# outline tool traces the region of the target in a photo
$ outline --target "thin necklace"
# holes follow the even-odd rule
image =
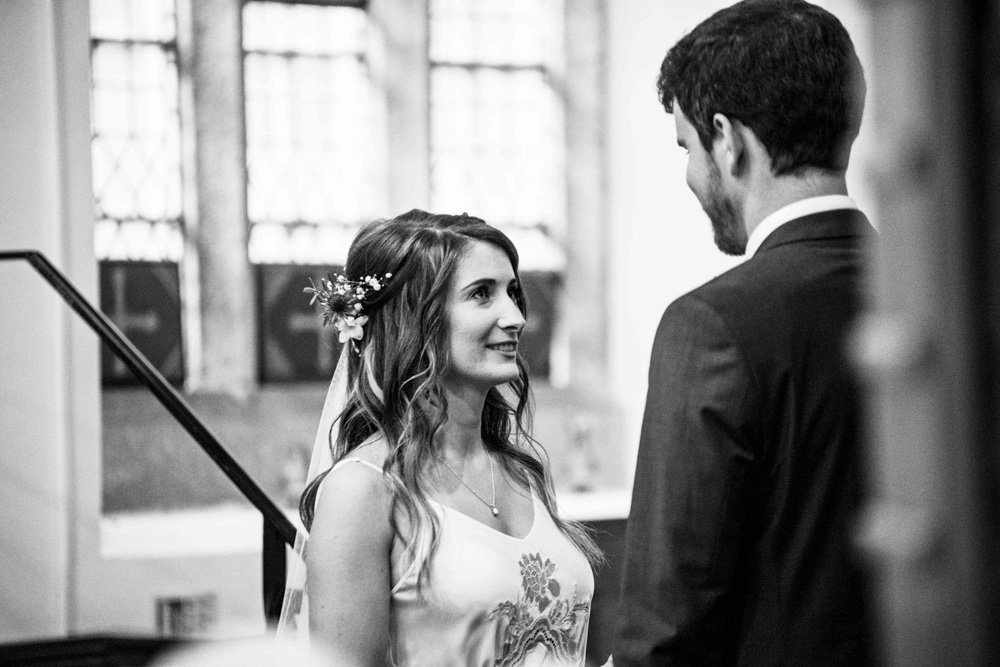
[[[489,502],[484,498],[463,479],[448,463],[443,457],[439,459],[456,478],[466,488],[478,499],[489,507],[494,517],[499,517],[499,511],[496,505],[495,483],[494,476],[494,469],[491,455],[487,454],[490,466],[491,480],[491,494],[492,501]]]

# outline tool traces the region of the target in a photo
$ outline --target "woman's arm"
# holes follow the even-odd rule
[[[390,555],[393,533],[389,519],[390,503],[389,489],[379,472],[362,463],[345,463],[327,476],[318,499],[306,553],[311,637],[332,651],[336,664],[354,666],[384,665],[388,663],[391,580]]]

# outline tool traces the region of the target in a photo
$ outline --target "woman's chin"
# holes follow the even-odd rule
[[[502,378],[500,381],[496,382],[496,385],[503,385],[517,380],[520,376],[520,371],[515,361],[511,363],[511,368],[505,373],[501,374]]]
[[[516,381],[519,377],[519,372],[515,364],[512,370],[504,369],[498,369],[496,373],[491,373],[488,381],[489,387],[500,387],[506,385],[511,382]]]
[[[505,385],[519,379],[520,371],[515,358],[508,363],[497,363],[491,364],[487,367],[480,367],[475,373],[463,374],[446,374],[446,384],[451,386],[452,390],[458,390],[461,385],[468,388],[476,387],[484,390]]]

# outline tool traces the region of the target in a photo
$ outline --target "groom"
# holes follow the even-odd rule
[[[874,662],[865,578],[851,545],[863,488],[857,393],[844,342],[861,304],[863,259],[874,230],[847,193],[845,173],[862,114],[865,82],[850,37],[833,14],[801,0],[746,0],[715,13],[671,48],[662,64],[658,85],[661,102],[674,119],[678,145],[688,153],[687,182],[711,220],[717,246],[725,253],[748,256],[744,263],[670,304],[655,336],[626,548],[621,621],[614,654],[615,665],[865,665]]]

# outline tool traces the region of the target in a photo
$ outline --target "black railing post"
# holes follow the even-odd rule
[[[286,544],[279,532],[264,518],[263,525],[262,575],[264,611],[266,620],[269,626],[275,625],[279,619],[283,601],[286,577],[287,561]]]

